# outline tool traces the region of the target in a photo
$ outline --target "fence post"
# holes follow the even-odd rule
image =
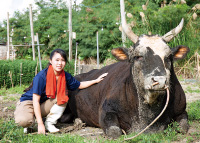
[[[78,42],[76,42],[76,49],[75,60],[75,64],[74,75],[76,75],[77,71],[76,73],[77,69],[76,71],[77,67],[77,64],[76,66],[77,60],[77,54],[78,46]]]
[[[41,60],[40,51],[39,40],[38,33],[36,33],[37,40],[38,50],[38,55],[40,66],[40,71],[42,71],[42,67]]]
[[[22,78],[22,74],[23,76],[22,71],[22,63],[20,63],[20,86],[21,88]]]
[[[97,36],[97,69],[99,69],[99,45],[98,38],[99,40],[98,35],[98,31],[96,32]]]
[[[199,81],[200,74],[199,61],[199,57],[200,59],[198,52],[196,53],[197,55],[197,78]]]

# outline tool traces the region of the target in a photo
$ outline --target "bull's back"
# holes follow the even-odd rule
[[[99,121],[99,109],[105,100],[106,98],[110,98],[111,97],[113,92],[117,92],[120,88],[124,88],[124,85],[126,81],[130,78],[130,63],[126,62],[120,62],[113,64],[102,68],[102,69],[97,70],[93,70],[87,73],[82,74],[75,76],[76,79],[80,81],[84,81],[93,80],[97,78],[102,74],[104,73],[108,73],[104,80],[99,83],[85,89],[73,91],[74,92],[70,92],[70,101],[69,101],[72,112],[77,116],[83,120],[83,121],[92,126],[99,126],[98,119]]]

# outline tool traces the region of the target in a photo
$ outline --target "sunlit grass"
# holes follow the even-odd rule
[[[28,85],[22,85],[20,86],[18,85],[12,88],[7,89],[4,87],[0,89],[0,96],[6,96],[10,94],[21,94],[25,93],[23,92],[26,87],[27,89]]]

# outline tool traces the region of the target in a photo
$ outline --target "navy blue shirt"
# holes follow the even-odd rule
[[[41,96],[40,100],[40,104],[41,103],[45,102],[48,98],[46,95],[46,77],[48,69],[49,68],[47,68],[43,70],[38,73],[33,79],[33,84],[32,88],[21,96],[20,100],[21,102],[27,100],[32,100],[33,94],[37,94]],[[70,90],[75,90],[80,86],[80,82],[75,79],[72,75],[66,72],[65,73],[66,81],[67,85],[67,89]]]

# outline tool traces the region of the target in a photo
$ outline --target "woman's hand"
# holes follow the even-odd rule
[[[103,74],[96,79],[96,83],[98,83],[104,79],[108,74],[109,73],[105,73]]]
[[[46,132],[45,131],[45,127],[43,123],[39,124],[38,125],[38,134],[45,134]]]
[[[103,74],[96,79],[95,80],[85,81],[80,82],[80,84],[79,89],[83,89],[88,87],[94,84],[98,83],[104,79],[107,75],[109,73],[105,73]]]
[[[33,104],[35,116],[38,124],[38,134],[45,134],[45,127],[43,123],[41,112],[40,104],[40,100],[41,96],[37,94],[33,94]]]

